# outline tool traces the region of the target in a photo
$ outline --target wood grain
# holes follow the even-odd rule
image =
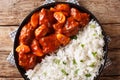
[[[44,0],[34,0],[36,1],[30,0],[9,0],[3,1],[5,0],[0,0],[0,3],[2,3],[0,6],[0,25],[19,25],[21,22],[25,17],[26,16],[34,9],[36,8],[42,4],[43,4]],[[83,0],[79,0],[80,5],[84,6],[86,8],[90,11],[99,19],[101,23],[120,23],[120,6],[118,6],[120,3],[120,1],[118,0],[88,0],[90,1]],[[66,1],[64,0],[58,0],[61,1]]]
[[[22,78],[0,78],[0,80],[25,80]]]
[[[119,36],[120,38],[120,24],[105,24],[107,25],[102,25],[103,28],[107,35],[111,36],[109,37],[114,37]]]
[[[112,50],[109,50],[108,52],[108,56],[110,59],[112,63],[111,65],[104,69],[103,74],[102,72],[102,76],[110,76],[108,75],[115,76],[120,75],[120,62],[119,64],[120,60],[120,49],[118,50],[114,50],[116,49]]]
[[[100,80],[120,80],[120,76],[109,76],[107,77],[101,77]]]
[[[10,38],[9,33],[12,31],[17,29],[17,27],[15,26],[0,26],[0,51],[10,51],[13,47],[13,43],[11,39]]]
[[[111,41],[109,43],[108,48],[111,49],[120,49],[120,36],[116,36],[118,37],[110,37]]]

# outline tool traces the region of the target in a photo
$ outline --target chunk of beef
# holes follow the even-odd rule
[[[57,49],[59,48],[60,44],[60,43],[57,39],[55,34],[45,37],[41,38],[39,41],[39,42],[43,48],[43,52],[45,53],[49,53],[53,52]]]

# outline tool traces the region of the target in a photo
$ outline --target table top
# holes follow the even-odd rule
[[[0,80],[24,80],[21,76],[16,67],[12,66],[6,59],[13,47],[13,43],[10,38],[9,35],[10,32],[17,29],[19,25],[26,16],[35,8],[36,8],[42,4],[43,4],[44,0],[0,0],[0,61]],[[79,0],[80,5],[82,5],[83,6],[94,14],[100,22],[102,24],[103,28],[108,35],[110,36],[111,40],[111,41],[109,44],[109,49],[108,47],[109,52],[108,53],[108,57],[111,59],[112,63],[113,64],[104,69],[100,78],[100,80],[120,80],[120,0]],[[58,0],[61,1],[65,1],[63,0]]]

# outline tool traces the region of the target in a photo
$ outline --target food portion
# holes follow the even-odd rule
[[[50,55],[55,52],[61,47],[64,47],[69,44],[72,39],[70,38],[76,35],[79,31],[80,30],[86,26],[84,25],[87,25],[90,19],[89,16],[89,14],[82,12],[75,8],[70,6],[69,4],[57,4],[53,7],[50,7],[50,9],[47,9],[43,8],[39,11],[34,13],[31,17],[30,19],[21,30],[19,38],[19,44],[17,48],[16,49],[17,54],[18,52],[18,57],[19,65],[25,69],[25,70],[32,69],[34,68],[37,63],[41,61],[41,59],[47,55]]]
[[[43,60],[42,58],[42,62],[37,64],[34,69],[29,69],[26,73],[26,74],[30,80],[94,80],[94,79],[98,74],[100,68],[103,63],[104,65],[104,58],[103,60],[104,52],[103,50],[104,42],[101,28],[97,22],[93,20],[91,20],[86,27],[85,26],[83,30],[80,30],[74,39],[70,40],[70,42],[66,41],[65,42],[67,45],[58,49],[56,53],[55,51],[54,54],[50,54],[50,56],[46,56]],[[57,36],[61,38],[63,36],[63,40],[65,38],[63,35],[59,34]],[[63,42],[64,44],[64,41]]]
[[[58,48],[61,44],[60,43],[57,39],[55,34],[45,37],[44,37],[40,39],[39,38],[39,43],[40,43],[43,49],[43,52],[47,54],[48,53],[55,51],[57,48],[58,50]]]

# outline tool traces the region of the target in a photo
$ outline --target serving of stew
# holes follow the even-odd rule
[[[75,8],[70,6],[69,4],[64,4],[60,3],[62,4],[57,4],[53,7],[48,8],[50,9],[43,8],[40,10],[32,14],[31,18],[30,19],[23,27],[20,33],[19,40],[19,44],[16,49],[16,51],[18,55],[18,59],[19,65],[25,69],[26,70],[33,68],[34,68],[37,63],[41,62],[42,58],[46,55],[53,54],[51,53],[55,51],[60,48],[59,47],[63,46],[63,47],[65,46],[70,42],[71,38],[71,37],[75,36],[78,32],[80,30],[88,24],[90,17],[91,16],[87,13],[82,12]]]

